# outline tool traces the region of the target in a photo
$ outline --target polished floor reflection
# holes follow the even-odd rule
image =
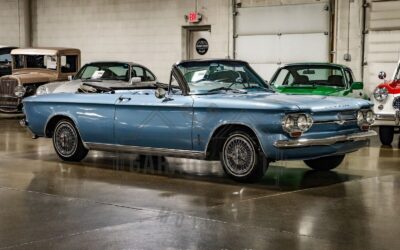
[[[261,182],[254,184],[239,184],[225,177],[219,163],[171,158],[149,157],[115,153],[91,152],[82,163],[66,163],[59,160],[53,151],[51,140],[43,139],[32,140],[27,132],[18,126],[18,120],[4,120],[0,121],[0,249],[153,249],[377,249],[396,249],[400,244],[400,155],[398,135],[392,147],[381,147],[375,137],[369,147],[348,155],[342,165],[334,171],[328,172],[311,171],[301,162],[274,162]]]

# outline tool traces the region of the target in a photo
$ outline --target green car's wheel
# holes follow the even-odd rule
[[[343,161],[345,157],[345,155],[333,155],[335,156],[331,156],[323,157],[319,158],[310,160],[304,160],[304,163],[311,168],[315,170],[327,171],[335,168],[339,166]]]
[[[88,150],[84,147],[81,139],[77,130],[72,121],[65,119],[58,122],[54,130],[53,136],[53,145],[58,156],[62,159],[66,161],[80,161],[86,157]]]
[[[256,138],[254,138],[243,131],[236,131],[229,134],[222,147],[222,155],[221,160],[225,173],[237,181],[244,182],[253,182],[262,178],[267,170],[268,162],[259,145]]]

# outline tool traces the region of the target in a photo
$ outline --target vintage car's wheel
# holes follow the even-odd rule
[[[53,145],[58,156],[62,159],[66,161],[80,161],[86,157],[88,151],[83,145],[78,132],[73,123],[69,120],[60,120],[57,124],[54,130],[53,137]]]
[[[394,127],[392,126],[380,126],[379,129],[379,136],[380,140],[383,145],[387,145],[388,146],[392,144],[394,136]]]
[[[341,164],[345,157],[345,155],[333,155],[335,156],[331,156],[323,157],[319,158],[310,160],[304,160],[304,163],[311,168],[315,170],[327,171],[333,169],[337,167]]]
[[[253,138],[243,131],[234,131],[236,132],[230,133],[223,145],[222,150],[222,155],[221,160],[225,173],[237,181],[244,182],[255,182],[263,177],[268,167],[268,162],[259,145],[256,138]]]

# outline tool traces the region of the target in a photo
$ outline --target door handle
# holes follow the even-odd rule
[[[122,97],[122,96],[118,98],[120,102],[125,101],[129,101],[132,99],[129,97]]]

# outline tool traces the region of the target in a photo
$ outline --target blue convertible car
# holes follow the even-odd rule
[[[123,90],[97,86],[93,81],[84,83],[78,93],[64,93],[30,97],[25,99],[23,103],[26,116],[24,123],[35,136],[52,138],[55,150],[61,159],[68,161],[81,161],[90,150],[126,151],[142,154],[160,155],[211,160],[220,160],[226,173],[235,179],[241,181],[253,181],[263,176],[270,161],[282,160],[303,160],[309,167],[319,170],[329,170],[335,168],[343,161],[345,154],[359,149],[368,143],[368,138],[377,134],[369,129],[374,120],[370,102],[357,99],[332,97],[288,95],[274,93],[245,61],[222,60],[183,61],[173,65],[169,84],[154,83],[137,86],[133,85]]]

